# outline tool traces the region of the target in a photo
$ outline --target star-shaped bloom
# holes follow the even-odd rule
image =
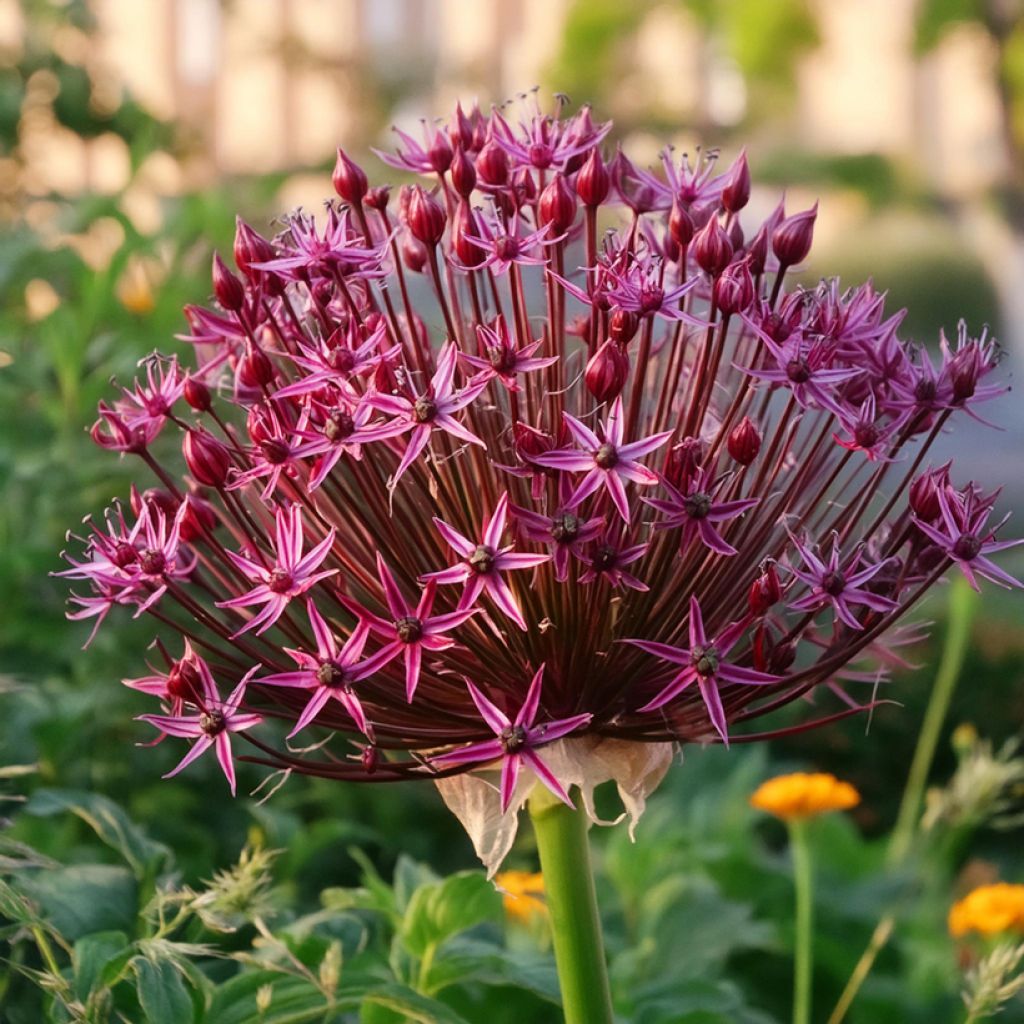
[[[452,613],[431,615],[437,586],[436,581],[428,581],[415,607],[411,606],[402,595],[392,574],[378,552],[377,559],[378,572],[392,619],[388,620],[369,611],[360,605],[343,598],[346,604],[374,633],[387,639],[387,643],[365,661],[363,669],[368,675],[375,672],[399,656],[403,656],[406,672],[406,701],[412,701],[418,684],[424,651],[435,652],[446,650],[454,645],[455,640],[444,634],[462,624],[478,610],[473,608],[463,608]]]
[[[373,669],[359,662],[369,631],[367,623],[361,621],[345,643],[340,648],[330,627],[321,616],[312,599],[308,599],[306,605],[317,648],[315,656],[298,649],[283,648],[299,667],[297,671],[273,674],[255,681],[260,684],[302,688],[310,691],[310,698],[287,738],[292,737],[313,721],[331,698],[341,703],[362,733],[368,733],[368,723],[360,701],[353,689],[353,684],[370,675]]]
[[[501,760],[501,794],[502,812],[508,811],[523,763],[530,767],[544,786],[567,805],[574,806],[567,792],[548,766],[536,752],[537,748],[562,737],[589,723],[593,715],[587,713],[536,724],[539,706],[544,669],[542,664],[533,677],[525,699],[514,720],[483,695],[471,681],[467,683],[472,700],[496,738],[476,743],[433,757],[431,762],[439,767],[496,761]]]
[[[737,549],[727,543],[715,527],[715,523],[728,522],[758,504],[759,499],[742,499],[717,503],[714,496],[726,481],[726,476],[714,482],[710,468],[704,468],[687,482],[685,492],[675,487],[666,479],[661,480],[669,496],[665,499],[643,499],[645,503],[663,513],[665,518],[653,524],[656,529],[681,528],[679,541],[681,554],[686,551],[697,536],[704,545],[716,553],[726,556],[736,555]]]
[[[613,404],[599,436],[575,417],[563,412],[565,423],[581,451],[569,450],[552,451],[534,456],[533,461],[540,465],[564,471],[586,473],[565,506],[571,511],[603,485],[624,522],[630,523],[630,512],[625,487],[626,481],[648,486],[658,483],[657,475],[637,460],[656,450],[668,441],[672,431],[659,433],[628,444],[623,444],[624,421],[621,395]]]
[[[712,724],[724,743],[728,745],[727,721],[719,690],[722,684],[767,685],[776,682],[779,677],[737,665],[725,663],[723,659],[742,637],[747,625],[744,621],[733,622],[709,642],[706,634],[702,615],[697,597],[691,597],[688,623],[690,647],[678,648],[662,643],[633,639],[622,640],[666,661],[684,666],[656,696],[639,710],[653,711],[667,704],[696,682]]]
[[[500,609],[522,629],[526,630],[527,626],[515,597],[501,574],[504,572],[531,568],[549,560],[550,554],[513,553],[512,546],[501,547],[508,509],[508,495],[505,491],[499,500],[492,514],[485,522],[481,542],[475,543],[435,516],[433,521],[447,543],[462,559],[457,565],[421,576],[422,581],[434,580],[437,584],[464,583],[464,589],[459,605],[460,609],[472,608],[484,590]]]
[[[200,708],[217,700],[217,690],[211,673],[206,661],[194,652],[190,640],[185,637],[183,655],[169,667],[167,672],[156,672],[149,676],[122,680],[123,684],[144,693],[159,697],[169,704],[169,711],[172,716],[180,716],[186,703]]]
[[[475,218],[480,230],[480,235],[465,234],[465,240],[479,247],[486,257],[474,268],[458,267],[462,270],[472,269],[477,270],[489,269],[492,273],[499,276],[507,273],[513,263],[524,266],[544,266],[549,261],[541,256],[529,255],[537,248],[552,245],[563,240],[565,236],[549,237],[549,226],[546,225],[538,230],[519,235],[519,215],[517,211],[507,226],[497,219],[492,223],[483,217]]]
[[[858,570],[864,553],[858,550],[843,566],[838,534],[833,536],[832,549],[827,562],[823,562],[810,548],[791,535],[791,539],[806,567],[802,570],[791,568],[792,573],[810,588],[809,593],[788,605],[791,609],[801,611],[816,611],[831,603],[837,618],[853,629],[859,630],[863,628],[851,609],[850,605],[859,604],[879,612],[889,611],[897,607],[897,602],[864,588],[865,584],[878,574],[886,565],[886,560]]]
[[[986,555],[1024,543],[1024,538],[997,542],[994,535],[1009,518],[1009,513],[995,526],[986,525],[991,512],[993,496],[987,501],[981,500],[976,489],[969,486],[962,495],[947,486],[938,489],[938,502],[943,530],[916,517],[914,521],[918,528],[956,563],[974,589],[979,590],[978,575],[1007,588],[1024,587],[1024,583],[1007,573],[992,562]]]
[[[253,668],[240,681],[226,700],[222,702],[215,690],[203,692],[203,702],[197,715],[142,715],[137,718],[154,726],[165,734],[196,740],[189,751],[174,769],[164,775],[165,779],[176,775],[210,748],[214,747],[218,761],[234,795],[236,790],[236,781],[229,736],[233,732],[238,732],[254,727],[262,722],[262,716],[254,713],[246,713],[239,710],[246,686],[257,669]]]
[[[377,393],[371,396],[370,401],[373,406],[386,414],[395,416],[404,431],[411,431],[410,439],[390,486],[395,486],[408,468],[428,444],[433,430],[440,428],[460,440],[483,447],[485,443],[456,420],[453,414],[469,405],[486,386],[486,381],[473,380],[460,391],[454,390],[454,375],[458,354],[457,347],[449,341],[440,353],[434,375],[426,391],[415,398]]]
[[[262,634],[278,620],[294,597],[304,593],[321,580],[337,573],[337,569],[315,572],[327,556],[334,541],[335,529],[331,528],[323,540],[303,556],[304,534],[301,511],[298,505],[276,509],[275,549],[275,564],[270,568],[238,553],[227,552],[234,565],[253,581],[259,581],[255,587],[241,595],[226,601],[217,602],[217,607],[234,608],[263,604],[264,608],[233,634],[233,638],[258,627],[257,635]]]
[[[463,361],[480,370],[475,380],[490,381],[498,378],[509,391],[521,391],[516,379],[517,374],[532,372],[556,363],[559,356],[538,358],[533,355],[542,344],[541,339],[518,350],[508,332],[504,317],[498,316],[493,328],[481,325],[477,327],[478,344],[482,355],[474,356],[464,353],[460,354]]]
[[[607,534],[592,546],[582,559],[587,568],[578,579],[578,583],[587,584],[599,579],[604,579],[614,588],[622,586],[641,592],[649,591],[649,586],[633,574],[627,571],[623,567],[639,560],[647,552],[648,544],[629,545],[612,537]]]

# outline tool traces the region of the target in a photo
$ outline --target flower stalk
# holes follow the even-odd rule
[[[561,989],[565,1024],[611,1024],[613,1019],[609,984],[589,848],[587,818],[580,810],[571,808],[538,786],[529,799],[529,809],[538,846],[551,924],[557,971]]]
[[[793,1024],[811,1024],[813,957],[813,871],[811,854],[807,831],[808,827],[807,820],[800,818],[788,821],[794,877],[796,910],[795,925]]]

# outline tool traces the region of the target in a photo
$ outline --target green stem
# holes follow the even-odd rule
[[[949,596],[949,614],[946,638],[938,671],[926,711],[887,855],[887,862],[891,867],[900,864],[908,853],[917,826],[926,785],[942,729],[965,657],[970,636],[970,628],[977,606],[977,596],[963,578],[957,578],[951,585]]]
[[[554,949],[562,997],[565,1024],[612,1024],[611,999],[589,849],[586,818],[581,811],[571,809],[539,787],[530,798],[529,808],[536,836],[552,929]]]
[[[807,833],[807,822],[802,820],[794,820],[789,823],[790,843],[793,866],[796,904],[794,973],[793,1024],[811,1024],[813,953],[812,947],[813,927],[813,876],[811,856]]]
[[[966,655],[972,621],[977,608],[977,596],[963,578],[956,578],[950,586],[947,631],[938,670],[923,721],[886,857],[889,868],[899,867],[907,857],[918,825],[925,788],[941,732]],[[882,917],[826,1024],[841,1024],[879,954],[890,938],[896,924],[896,913],[891,911]]]

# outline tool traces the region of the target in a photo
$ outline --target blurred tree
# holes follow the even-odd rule
[[[967,24],[981,29],[992,43],[996,56],[991,68],[1001,113],[1001,125],[1007,170],[1004,189],[1006,212],[1017,233],[1024,233],[1024,0],[922,0],[918,10],[916,44],[920,54],[933,50],[954,28]]]
[[[783,104],[791,92],[797,56],[818,44],[818,33],[808,0],[776,0],[768,5],[759,0],[639,0],[631,5],[608,0],[574,0],[567,17],[560,50],[547,75],[551,86],[607,110],[625,127],[653,127],[662,122],[678,123],[678,111],[657,111],[657,99],[643,88],[644,66],[634,52],[637,37],[647,18],[660,14],[681,15],[681,24],[695,32],[699,59],[691,74],[696,88],[690,118],[703,137],[710,140],[735,124],[724,124],[712,108],[711,97],[714,75],[730,65],[742,75],[746,86],[745,110],[736,123],[762,118]],[[623,110],[622,81],[636,79],[645,100],[641,110]]]

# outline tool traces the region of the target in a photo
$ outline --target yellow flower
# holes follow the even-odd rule
[[[810,818],[826,812],[852,808],[860,802],[860,796],[855,787],[827,773],[800,773],[778,776],[761,784],[749,800],[752,806],[788,821]]]
[[[144,316],[153,311],[156,305],[153,287],[153,270],[151,265],[133,256],[128,262],[117,284],[116,291],[122,306],[128,311],[139,316]]]
[[[543,899],[544,883],[542,874],[523,871],[511,870],[497,874],[496,880],[498,887],[502,890],[504,910],[508,917],[526,925],[534,918],[547,912],[546,904]]]
[[[970,931],[988,936],[1011,931],[1024,934],[1024,885],[1004,883],[979,886],[951,907],[948,917],[948,926],[950,934],[955,937],[961,937]]]

